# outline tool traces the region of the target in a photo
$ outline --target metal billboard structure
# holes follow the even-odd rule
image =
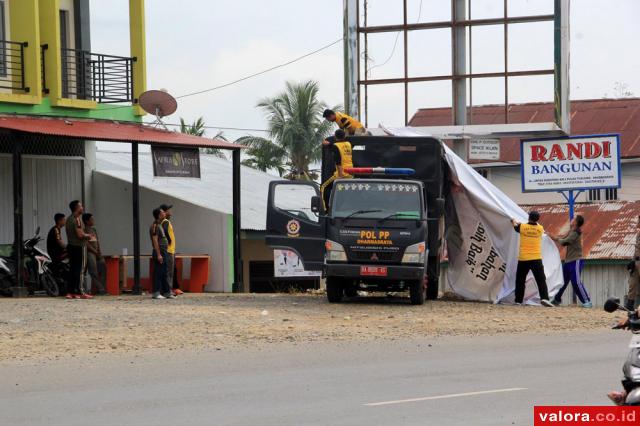
[[[369,26],[368,11],[370,0],[344,0],[345,110],[368,124],[369,90],[370,86],[402,84],[404,88],[404,126],[409,124],[409,84],[421,82],[450,81],[452,86],[451,95],[452,116],[450,125],[426,128],[430,134],[460,141],[479,135],[489,137],[512,136],[530,137],[551,136],[562,136],[569,133],[569,0],[553,0],[553,13],[524,16],[511,16],[509,9],[510,0],[493,0],[501,5],[502,11],[501,16],[471,19],[472,0],[450,0],[450,19],[410,23],[407,17],[408,0],[386,1],[384,7],[402,7],[402,23]],[[554,121],[542,123],[519,123],[509,116],[509,77],[544,76],[553,76]],[[541,22],[553,22],[553,68],[509,70],[509,29],[516,24],[526,25]],[[451,73],[435,75],[409,75],[409,58],[416,50],[410,51],[408,40],[411,32],[451,29]],[[371,79],[368,66],[368,53],[371,47],[370,34],[399,33],[404,39],[402,75],[390,78]],[[473,106],[473,81],[488,78],[504,78],[504,123],[494,124],[476,124],[470,111]],[[502,46],[504,61],[504,69],[496,72],[473,72],[473,29],[484,26],[501,26],[504,34]],[[419,56],[425,53],[416,52]],[[466,141],[463,145],[466,151]]]

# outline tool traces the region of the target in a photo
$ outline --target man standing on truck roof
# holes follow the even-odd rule
[[[544,233],[544,228],[538,223],[540,216],[537,211],[529,212],[528,223],[524,224],[519,223],[516,219],[511,219],[512,224],[516,232],[520,233],[520,243],[515,286],[515,303],[519,305],[523,304],[527,276],[530,270],[532,272],[537,283],[541,304],[547,307],[555,306],[550,302],[546,282],[546,278],[542,258],[542,240]]]
[[[363,124],[356,119],[344,113],[338,112],[328,109],[323,112],[323,116],[327,121],[334,122],[338,125],[340,129],[344,130],[348,135],[353,136],[363,136],[367,134],[366,128],[363,125]]]
[[[327,140],[322,141],[324,146],[329,146],[332,153],[335,170],[333,174],[321,185],[320,189],[325,210],[326,210],[329,204],[329,198],[334,181],[339,178],[352,178],[352,176],[344,171],[347,168],[353,168],[352,149],[351,143],[347,141],[345,133],[342,129],[337,129],[334,134],[335,138],[334,142],[330,142]]]

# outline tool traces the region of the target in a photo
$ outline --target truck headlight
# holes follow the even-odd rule
[[[340,244],[330,240],[326,240],[325,244],[326,254],[326,260],[330,262],[346,262],[347,258],[346,253],[343,246]]]
[[[426,246],[425,242],[421,242],[407,247],[402,258],[402,263],[421,264],[425,264],[426,252]]]

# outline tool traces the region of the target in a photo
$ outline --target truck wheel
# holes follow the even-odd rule
[[[439,290],[439,284],[437,280],[430,279],[427,283],[426,295],[428,300],[435,300],[438,298]]]
[[[331,278],[327,277],[326,284],[327,300],[328,298],[329,303],[340,303],[343,298],[344,292],[341,281],[335,278]]]
[[[415,280],[410,283],[410,298],[411,304],[416,305],[423,305],[425,301],[425,290],[424,285],[422,280]]]

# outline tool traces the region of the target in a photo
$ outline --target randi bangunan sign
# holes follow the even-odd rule
[[[196,148],[164,148],[152,147],[151,149],[153,164],[154,177],[170,177],[197,178],[201,178],[199,150]]]
[[[619,188],[621,184],[620,165],[620,148],[619,135],[593,135],[589,136],[576,136],[554,139],[542,139],[522,140],[521,145],[521,166],[522,188],[523,192],[534,192],[591,189]]]

